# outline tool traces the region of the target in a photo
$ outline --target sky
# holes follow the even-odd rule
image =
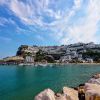
[[[86,42],[91,42],[100,43],[99,38],[100,40],[100,0],[0,0],[0,58],[4,58],[3,57],[15,55],[17,50],[20,45],[47,45],[58,45],[74,43],[81,42],[88,43]]]

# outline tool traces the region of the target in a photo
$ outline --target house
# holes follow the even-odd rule
[[[93,59],[91,58],[86,58],[86,62],[89,63],[93,63]]]
[[[65,55],[67,56],[64,56],[60,58],[60,62],[70,62],[72,60],[70,55]]]
[[[26,56],[25,58],[25,62],[28,63],[34,63],[34,57],[32,56]]]

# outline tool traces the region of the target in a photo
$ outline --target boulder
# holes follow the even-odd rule
[[[96,84],[100,85],[100,78],[96,79],[95,78],[91,78],[88,82],[89,83]]]
[[[67,100],[79,100],[78,97],[78,91],[75,90],[71,88],[65,87],[63,87],[63,92],[65,96],[66,94]]]
[[[85,84],[85,96],[86,100],[91,100],[89,99],[96,100],[100,100],[100,74],[96,74],[92,76],[92,78],[88,81],[89,82]]]
[[[100,74],[95,74],[97,75],[93,75],[93,77],[87,82],[89,83],[96,84],[100,85]]]
[[[94,96],[99,96],[100,98],[100,85],[96,84],[86,83],[85,86],[85,92],[87,95]]]
[[[55,100],[55,96],[54,92],[50,89],[45,89],[45,90],[38,94],[35,98],[35,100]]]
[[[97,79],[100,78],[100,74],[96,74],[91,77]]]
[[[66,95],[58,93],[56,95],[56,100],[67,100]]]

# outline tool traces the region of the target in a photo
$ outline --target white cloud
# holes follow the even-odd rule
[[[0,5],[5,4],[6,0],[0,0]]]
[[[10,6],[10,8],[17,17],[18,17],[23,21],[31,23],[31,20],[28,19],[31,18],[32,14],[31,7],[30,6],[26,4],[26,6],[23,2],[16,0],[12,0],[10,3],[9,8]]]
[[[0,17],[0,26],[6,26],[4,25],[11,24],[17,26],[16,22],[12,19],[10,18],[8,18],[8,19],[4,17]]]
[[[36,0],[38,1],[34,2],[31,0],[27,3],[22,2],[22,1],[15,0],[11,0],[8,2],[8,6],[13,13],[18,17],[20,18],[23,23],[30,25],[34,25],[45,26],[43,25],[48,24],[46,23],[42,20],[46,15],[47,16],[57,19],[61,18],[60,17],[60,11],[58,11],[56,12],[51,9],[49,9],[49,4],[50,0],[40,0],[42,1]],[[42,19],[41,18],[42,16]]]
[[[51,24],[52,23],[47,23],[42,20],[46,17],[44,16],[47,16],[54,19],[53,24],[56,20],[60,21],[57,19],[61,19],[59,20],[63,19],[63,16],[64,18],[67,10],[65,8],[65,11],[62,10],[61,12],[61,9],[53,9],[53,6],[57,6],[57,3],[59,3],[59,1],[51,0],[40,0],[42,1],[38,0],[36,1],[28,0],[28,3],[23,2],[18,0],[3,0],[1,1],[5,4],[7,4],[11,11],[25,23],[31,25],[32,25],[36,24],[42,26],[40,25],[44,26],[47,25],[47,26]],[[79,2],[80,0],[75,0],[75,4],[76,5],[72,8],[70,9],[75,9],[78,8],[80,4],[80,2]],[[64,1],[63,3],[62,1],[62,7],[63,5]],[[77,7],[75,8],[74,7],[75,7]]]
[[[99,11],[100,7],[100,1],[96,0],[90,0],[90,1],[86,10],[86,16],[82,17],[81,20],[78,21],[80,21],[79,24],[73,24],[70,26],[69,26],[68,30],[65,30],[65,32],[68,32],[68,36],[67,34],[62,40],[61,43],[66,43],[66,40],[71,40],[67,42],[89,42],[93,41],[96,42],[100,41],[96,38],[98,38],[96,33],[98,30],[98,24],[100,20],[100,9]]]
[[[96,0],[89,0],[89,2],[85,10],[85,16],[82,17],[78,19],[78,18],[76,19],[77,21],[74,20],[70,25],[69,22],[68,22],[71,17],[74,16],[76,15],[74,14],[78,14],[75,11],[75,9],[71,11],[70,10],[70,14],[72,11],[72,13],[67,22],[62,24],[62,26],[60,23],[59,27],[61,27],[60,31],[57,31],[61,33],[57,33],[59,37],[60,38],[56,38],[60,41],[61,44],[73,43],[78,42],[91,42],[91,41],[95,42],[99,42],[98,36],[96,32],[97,32],[99,27],[98,28],[98,24],[100,20],[100,1]],[[73,8],[78,8],[80,4],[74,4],[78,6]]]
[[[80,8],[83,1],[84,0],[74,0],[75,8],[78,8],[76,9]]]
[[[20,1],[15,0],[11,1],[10,8],[16,16],[17,16],[25,23],[31,25],[37,25],[42,28],[49,29],[55,34],[52,35],[54,35],[58,34],[58,37],[54,39],[58,39],[57,40],[62,42],[62,40],[64,44],[64,41],[63,41],[65,37],[64,37],[65,35],[66,27],[68,27],[68,22],[71,17],[74,16],[75,12],[81,7],[82,1],[83,0],[74,0],[74,4],[70,9],[70,11],[67,11],[69,8],[68,9],[64,11],[62,9],[62,11],[58,9],[55,11],[54,9],[50,8],[49,9],[50,1],[51,0],[42,0],[40,1],[38,0],[33,4],[32,0],[31,2],[28,3],[30,4],[26,4]],[[45,17],[46,16],[50,17],[54,19],[55,20],[49,23],[44,22],[43,20]],[[53,5],[54,3],[56,7],[57,3],[58,2],[53,2]],[[59,34],[58,33],[59,31]]]
[[[0,0],[0,3],[4,4],[5,3],[13,13],[15,15],[26,25],[28,26],[33,25],[34,27],[34,25],[43,29],[44,30],[49,30],[54,34],[50,35],[57,41],[62,44],[77,42],[89,42],[91,41],[98,42],[96,33],[98,30],[98,24],[100,20],[100,0],[88,0],[88,4],[85,6],[83,6],[85,0],[72,0],[71,2],[75,3],[69,8],[66,7],[65,10],[59,8],[59,1],[61,4],[61,1],[59,0],[58,1],[54,0],[35,0],[37,1],[30,0],[26,0],[27,2],[27,3],[17,0],[8,0],[5,2],[6,0]],[[73,19],[77,14],[78,11],[80,10],[80,13],[80,15],[82,10],[81,9],[83,9],[85,13],[85,16],[82,16],[73,20]],[[49,19],[47,20],[52,20],[49,22],[43,20],[47,18]],[[62,2],[62,8],[65,2],[63,2],[64,0]],[[70,25],[70,21],[72,19],[73,21]],[[66,2],[70,0],[65,0]],[[84,8],[85,7],[87,8]]]
[[[4,26],[7,22],[8,24],[8,20],[6,18],[2,17],[0,17],[0,26]]]

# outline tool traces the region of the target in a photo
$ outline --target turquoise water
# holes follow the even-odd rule
[[[24,67],[14,66],[0,66],[0,100],[35,100],[33,99],[35,95],[44,89],[49,87],[50,88],[57,92],[61,90],[63,86],[68,86],[72,87],[77,86],[82,83],[86,82],[90,77],[92,75],[96,73],[100,72],[100,65],[84,65],[68,64],[70,65],[60,66],[46,67],[44,68],[40,67],[28,66]]]

